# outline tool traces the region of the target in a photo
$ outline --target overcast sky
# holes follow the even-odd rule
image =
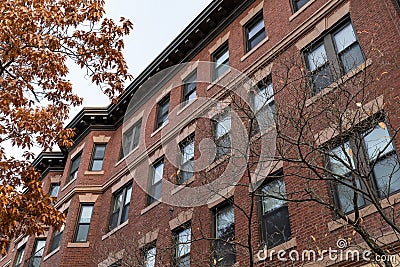
[[[130,73],[136,78],[166,47],[212,0],[170,0],[166,1],[158,0],[106,0],[106,8],[107,16],[117,21],[122,17],[129,18],[134,25],[133,30],[129,36],[125,38],[125,48],[124,55],[128,65]],[[69,79],[72,81],[75,90],[84,100],[83,106],[99,107],[108,105],[110,101],[102,92],[85,77],[83,72],[79,67],[71,66]],[[71,111],[70,119],[81,110],[82,106]]]

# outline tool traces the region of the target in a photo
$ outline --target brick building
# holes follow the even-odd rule
[[[399,2],[395,0],[218,0],[211,3],[128,87],[118,103],[104,108],[84,108],[67,127],[76,129],[75,145],[60,152],[42,152],[34,162],[35,167],[43,172],[43,188],[56,198],[55,206],[67,215],[65,226],[57,232],[50,227],[43,236],[20,237],[12,242],[7,253],[0,260],[0,266],[246,266],[302,265],[302,262],[278,261],[276,253],[264,260],[255,255],[266,246],[269,251],[323,249],[336,246],[337,238],[352,239],[352,244],[359,245],[366,241],[329,208],[314,202],[290,201],[272,197],[277,191],[288,195],[305,190],[304,176],[315,176],[286,157],[273,164],[256,194],[249,194],[248,186],[229,185],[200,206],[172,205],[165,201],[169,195],[178,194],[183,187],[197,187],[208,181],[214,181],[227,167],[232,139],[230,113],[225,110],[235,107],[224,86],[232,83],[231,75],[235,69],[251,78],[258,87],[252,99],[257,111],[268,105],[279,125],[287,127],[281,135],[288,137],[287,131],[298,132],[288,114],[301,107],[309,108],[309,115],[319,111],[314,106],[328,104],[324,99],[332,98],[344,105],[353,103],[353,107],[344,110],[343,114],[362,105],[365,114],[357,115],[344,132],[352,132],[341,139],[338,133],[329,132],[332,121],[322,120],[313,125],[313,133],[326,133],[316,136],[320,145],[329,143],[330,150],[339,155],[344,146],[356,160],[374,162],[368,175],[374,184],[381,206],[377,207],[365,195],[357,199],[366,229],[386,249],[394,253],[400,244],[397,232],[379,216],[379,207],[393,207],[393,221],[399,220],[396,202],[400,197],[400,173],[398,163],[400,116],[398,111],[400,92],[400,31]],[[344,188],[346,184],[334,184],[317,178],[318,192],[351,219],[356,209]],[[206,137],[212,138],[216,145],[216,154],[206,169],[198,173],[193,171],[193,162],[202,155],[197,145]],[[193,118],[202,105],[199,98],[230,99],[222,112],[214,112],[211,119]],[[191,62],[167,73],[174,77],[144,93],[140,89],[152,77],[174,65]],[[303,85],[284,80],[285,73],[302,76],[303,70],[306,75],[304,88],[310,89],[302,107],[298,90]],[[163,139],[177,139],[176,162],[165,155]],[[331,159],[329,170],[334,174],[343,175],[340,163]],[[325,261],[317,265],[344,264],[361,266],[367,262]],[[373,142],[376,136],[392,136],[393,140],[380,146]],[[352,127],[362,124],[360,137],[356,138]],[[356,141],[360,139],[366,144],[363,152]],[[244,173],[241,182],[248,185],[248,175]],[[391,177],[383,166],[393,166]],[[355,83],[372,77],[373,83]],[[179,86],[171,86],[168,81],[176,79]],[[378,156],[368,150],[374,144]],[[167,187],[166,181],[178,186]],[[216,64],[201,64],[204,60]],[[130,115],[125,116],[129,104]]]

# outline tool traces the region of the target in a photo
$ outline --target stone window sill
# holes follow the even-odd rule
[[[242,62],[245,60],[252,54],[265,43],[269,40],[268,36],[266,37],[258,44],[252,49],[245,54],[241,59],[241,63]]]
[[[67,245],[68,248],[88,248],[90,245],[90,243],[88,242],[77,243],[69,242]]]
[[[388,198],[380,201],[381,207],[384,209],[388,207],[391,207],[396,204],[400,203],[400,193],[396,193]],[[328,228],[330,232],[334,231],[343,227],[347,225],[349,225],[346,221],[342,219],[337,219],[339,220],[335,220],[328,223]],[[377,208],[372,204],[369,205],[360,209],[360,215],[361,217],[365,217],[375,213],[377,213]],[[348,215],[349,218],[354,220],[355,213],[352,213]]]
[[[76,181],[76,178],[75,178],[70,181],[65,185],[64,186],[61,190],[62,191],[63,191],[67,188],[74,182]]]
[[[57,248],[48,254],[43,258],[43,261],[45,261],[49,258],[51,257],[58,252],[59,252],[60,248],[59,246],[58,248]]]
[[[361,64],[351,71],[342,77],[337,81],[333,83],[314,96],[306,100],[306,104],[305,102],[306,107],[307,107],[316,102],[322,97],[326,95],[331,92],[339,86],[344,83],[351,78],[368,67],[372,64],[372,60],[368,58],[368,60]]]
[[[212,81],[210,85],[208,85],[207,90],[209,90],[216,85],[218,85],[221,81],[222,80],[231,72],[231,66],[227,71],[218,78],[216,80]]]
[[[135,152],[138,150],[139,146],[139,144],[137,147],[132,150],[125,156],[114,165],[116,167],[119,165],[129,157]]]
[[[150,136],[151,137],[153,137],[165,127],[168,125],[168,119],[165,124],[164,122],[164,125],[163,125],[154,131]]]
[[[159,199],[159,200],[151,204],[142,210],[141,211],[141,215],[145,214],[146,213],[151,210],[157,206],[162,202],[162,198]]]
[[[116,232],[123,228],[124,227],[129,223],[129,218],[128,220],[121,224],[115,228],[111,230],[111,231],[106,234],[102,236],[102,240],[104,240],[111,236],[112,235]]]
[[[210,171],[219,165],[223,162],[227,160],[231,155],[229,154],[227,154],[223,156],[209,165],[206,169],[207,172]]]
[[[177,115],[179,115],[184,111],[195,102],[197,101],[197,98],[196,98],[192,100],[187,103],[185,103],[187,104],[181,107],[181,108],[177,113]]]
[[[193,175],[193,177],[189,179],[183,183],[179,185],[173,189],[171,191],[171,195],[173,195],[177,193],[187,186],[194,182],[195,181],[195,177]]]
[[[85,170],[84,175],[104,175],[104,170],[100,171],[86,171]]]
[[[317,0],[311,0],[309,1],[302,7],[294,13],[289,17],[289,21],[292,21],[293,20],[306,9],[313,3]]]

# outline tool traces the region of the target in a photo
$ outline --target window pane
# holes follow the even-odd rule
[[[121,215],[121,220],[120,224],[121,224],[126,221],[128,220],[129,212],[129,210],[130,204],[126,204],[123,208],[122,217]]]
[[[350,177],[349,180],[341,180],[344,181],[346,185],[347,183],[349,186],[341,184],[337,184],[336,187],[338,198],[339,206],[342,211],[346,213],[348,213],[354,210],[353,197],[354,199],[354,191],[351,187],[350,189],[351,184]],[[365,201],[361,193],[360,194],[359,192],[357,201],[358,207],[362,207],[365,205]],[[359,180],[357,178],[356,183],[358,188],[362,188],[361,187]]]
[[[387,127],[385,123],[381,122],[371,131],[366,133],[364,137],[364,141],[366,146],[368,155],[370,160],[371,161],[377,158],[379,154],[381,156],[382,156],[394,150],[392,143],[391,142],[391,138],[387,129]]]
[[[52,197],[57,197],[58,195],[59,190],[60,186],[59,184],[51,184],[50,193],[48,194]]]
[[[41,257],[43,255],[43,251],[45,246],[46,240],[38,240],[37,239],[36,244],[35,250],[33,254],[36,256],[40,256]]]
[[[345,51],[340,54],[340,59],[342,63],[343,67],[345,73],[347,73],[358,66],[364,62],[364,58],[362,53],[361,48],[358,44],[359,43],[355,43],[349,48]]]
[[[153,176],[152,183],[153,185],[157,183],[162,180],[163,175],[163,171],[164,165],[163,161],[160,162],[153,166]]]
[[[217,212],[216,221],[217,226],[216,229],[216,237],[222,239],[226,241],[233,240],[234,238],[234,230],[235,232],[234,223],[234,209],[232,205],[231,205],[224,208]]]
[[[194,141],[191,141],[183,145],[182,150],[182,157],[181,162],[182,164],[187,162],[188,161],[193,159],[194,157]]]
[[[356,42],[356,36],[353,28],[351,23],[350,23],[347,25],[341,30],[334,35],[334,39],[336,47],[337,47],[338,53],[342,52],[344,50],[349,47],[352,43]]]
[[[93,209],[93,206],[82,206],[81,211],[81,216],[79,222],[82,223],[90,223],[91,218]]]
[[[102,159],[104,158],[106,145],[95,145],[94,154],[94,158],[98,159]]]
[[[333,82],[333,78],[331,73],[329,64],[326,65],[320,68],[320,69],[314,72],[312,75],[313,84],[314,88],[314,92],[315,94],[321,91],[325,88],[329,86]]]
[[[290,239],[291,233],[289,217],[288,208],[287,206],[284,206],[280,208],[263,216],[264,226],[266,237],[266,244],[269,249],[283,243]]]
[[[118,211],[121,207],[122,205],[122,201],[123,197],[122,192],[120,193],[114,197],[113,209],[113,213]]]
[[[102,159],[95,159],[94,161],[93,159],[92,166],[91,170],[94,171],[101,171],[103,166],[104,160]]]
[[[225,135],[217,140],[216,141],[216,159],[218,159],[225,155],[229,154],[231,151],[231,141],[230,134],[225,134]]]
[[[188,228],[178,233],[178,240],[177,252],[177,257],[181,257],[185,255],[190,253],[191,237],[191,228]]]
[[[16,264],[20,264],[22,261],[24,254],[24,252],[25,248],[22,248],[18,250],[18,252],[17,257],[15,262]]]
[[[89,225],[87,224],[79,225],[78,230],[76,236],[76,242],[86,242],[87,240],[89,229]]]
[[[386,197],[392,193],[396,192],[396,191],[400,190],[400,165],[399,160],[396,154],[394,154],[389,157],[381,160],[376,163],[373,170],[377,184],[378,189],[381,197]]]
[[[266,34],[264,30],[261,31],[255,36],[251,39],[250,38],[249,42],[248,46],[249,44],[248,50],[250,50],[257,46],[257,44],[259,44],[264,38],[265,40]]]
[[[190,255],[186,255],[188,256],[183,257],[178,260],[177,267],[190,267]]]
[[[134,128],[134,135],[133,146],[132,144],[131,151],[134,148],[138,146],[140,134],[141,124],[141,120]]]
[[[222,64],[226,64],[228,62],[229,58],[229,51],[226,47],[223,52],[220,54],[216,56],[216,60],[215,61],[217,66],[221,65]]]
[[[54,250],[59,247],[62,235],[62,232],[57,232],[59,231],[55,232],[52,239],[50,248],[50,252]]]
[[[352,171],[350,170],[355,167],[352,155],[353,154],[352,149],[351,151],[348,141],[341,146],[337,147],[329,152],[333,155],[331,156],[330,157],[330,170],[334,173],[338,175],[344,176],[348,173]]]
[[[294,0],[294,3],[295,7],[294,8],[296,12],[298,10],[305,5],[309,0]]]
[[[218,118],[215,126],[216,138],[222,137],[224,135],[231,131],[231,118],[230,114],[226,114]]]
[[[285,184],[283,179],[278,179],[274,181],[269,183],[262,189],[262,194],[266,195],[263,199],[263,213],[266,213],[281,207],[286,204],[286,200],[277,199],[280,198],[284,198],[286,197],[286,193]]]
[[[250,39],[254,37],[255,35],[261,31],[264,31],[264,21],[262,16],[260,16],[254,24],[250,25],[248,31],[248,39]]]
[[[126,192],[125,203],[125,205],[129,203],[130,203],[132,191],[132,187],[131,185],[127,188]]]
[[[154,267],[155,265],[156,249],[157,248],[152,248],[148,250],[147,250],[145,258],[145,266],[148,267]]]
[[[309,66],[311,72],[315,71],[316,69],[324,65],[327,61],[327,57],[324,44],[321,44],[321,45],[314,49],[309,53],[307,57]]]

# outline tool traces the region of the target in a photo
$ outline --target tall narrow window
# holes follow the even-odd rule
[[[197,73],[195,72],[194,71],[191,75],[184,80],[183,97],[183,101],[182,105],[184,106],[186,105],[196,98],[196,87]]]
[[[213,66],[213,72],[212,77],[213,75],[213,80],[215,80],[222,76],[229,68],[229,50],[228,43],[226,43],[220,47],[213,55],[212,58],[214,63]]]
[[[71,165],[69,173],[67,180],[67,182],[74,180],[77,177],[79,165],[80,164],[81,154],[80,154],[71,160]]]
[[[314,93],[318,93],[334,81],[363,63],[364,61],[364,57],[351,21],[348,21],[343,24],[339,24],[340,27],[336,26],[326,33],[319,42],[305,50],[306,54],[305,55],[312,82]]]
[[[51,252],[58,248],[60,245],[60,241],[61,243],[62,236],[65,226],[65,224],[63,224],[60,229],[61,230],[55,230],[52,237],[50,244],[49,252]]]
[[[216,160],[220,158],[225,155],[229,154],[231,151],[231,139],[230,135],[231,129],[231,116],[229,112],[225,112],[214,119],[214,131],[216,147]]]
[[[57,197],[58,195],[59,190],[60,186],[60,184],[58,183],[52,183],[50,186],[50,188],[49,193],[50,197]]]
[[[36,239],[35,242],[34,249],[33,249],[31,258],[28,261],[28,263],[29,267],[40,267],[41,262],[43,254],[46,241],[45,239]]]
[[[132,191],[132,186],[133,185],[129,184],[117,192],[113,195],[113,202],[109,228],[109,230],[111,230],[128,220],[128,216],[129,210]]]
[[[25,250],[25,246],[22,247],[17,250],[17,253],[16,258],[14,263],[14,267],[22,267],[22,262],[24,255]]]
[[[291,236],[291,232],[290,225],[288,209],[287,204],[285,200],[286,196],[285,184],[282,177],[269,183],[262,188],[262,219],[263,237],[265,244],[267,248],[271,248],[283,243],[289,240]]]
[[[255,125],[254,123],[253,128],[255,131],[259,131],[261,129],[266,129],[273,124],[275,117],[275,106],[273,86],[269,77],[268,79],[259,83],[255,91],[254,98]]]
[[[104,159],[105,154],[106,144],[95,144],[93,150],[92,158],[90,168],[91,171],[101,171],[103,167]]]
[[[157,161],[151,166],[151,174],[149,186],[149,193],[147,201],[148,206],[149,205],[155,202],[161,198],[162,186],[162,181],[164,165],[164,161],[165,160],[161,159]]]
[[[155,267],[156,249],[155,245],[153,248],[153,246],[151,247],[147,247],[143,252],[143,266],[146,267]]]
[[[170,96],[168,95],[158,103],[157,112],[157,116],[156,129],[157,129],[163,126],[167,123],[168,119],[168,115],[170,102]]]
[[[194,161],[194,136],[191,136],[187,138],[187,139],[180,143],[181,162],[180,163],[180,171],[178,183],[181,184],[193,177]]]
[[[190,265],[190,261],[191,239],[191,229],[190,227],[185,229],[180,229],[176,234],[175,258],[175,266],[178,267],[189,267]]]
[[[261,12],[257,15],[250,21],[244,26],[246,37],[246,51],[250,51],[251,50],[259,44],[262,40],[266,38],[266,34],[264,24],[263,13]]]
[[[291,0],[293,11],[293,13],[297,11],[303,7],[308,1],[309,3],[309,0]]]
[[[234,212],[234,208],[232,204],[219,208],[215,209],[215,237],[216,239],[214,243],[214,258],[218,262],[218,266],[232,266],[236,261],[236,252],[235,245],[231,243],[235,240],[235,229]]]
[[[79,215],[76,229],[75,233],[74,242],[87,242],[88,238],[88,236],[91,220],[93,209],[93,204],[82,204],[81,206]]]
[[[122,158],[127,155],[138,146],[139,142],[140,133],[141,127],[141,119],[140,121],[136,123],[126,131],[124,132],[123,137],[123,150],[121,154],[121,158]]]

